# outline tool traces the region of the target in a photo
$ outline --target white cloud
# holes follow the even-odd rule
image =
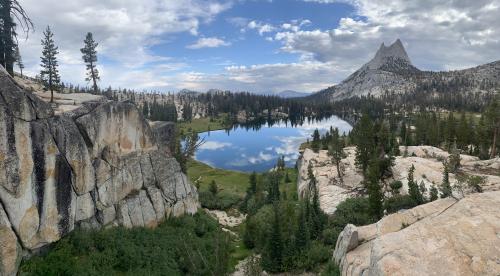
[[[150,51],[150,47],[162,42],[168,42],[172,35],[183,32],[187,32],[193,35],[197,35],[200,26],[211,22],[217,15],[231,7],[233,0],[140,0],[103,1],[97,0],[23,0],[22,4],[36,25],[36,32],[31,34],[28,40],[20,40],[21,51],[29,74],[37,74],[39,70],[39,58],[41,51],[40,40],[45,26],[50,25],[55,34],[54,38],[61,52],[59,56],[63,81],[70,81],[74,83],[82,83],[84,78],[84,69],[81,62],[81,54],[79,50],[83,45],[84,36],[88,32],[93,32],[95,38],[99,43],[98,51],[99,58],[111,61],[103,71],[102,79],[104,83],[123,87],[124,83],[117,81],[127,75],[131,75],[130,71],[143,71],[147,76],[148,72],[143,67],[151,62],[160,63],[169,61],[168,57],[155,55]],[[113,72],[113,75],[105,75],[105,72]]]
[[[225,46],[229,46],[232,44],[231,43],[215,37],[211,37],[207,38],[202,38],[198,39],[195,43],[187,46],[188,49],[194,49],[211,48],[215,48]]]
[[[264,162],[267,162],[272,160],[276,158],[276,157],[271,154],[263,153],[262,151],[260,152],[259,152],[258,156],[254,157],[250,157],[248,158],[248,162],[252,164],[256,164]]]
[[[498,17],[500,6],[496,0],[461,1],[451,0],[438,1],[428,0],[417,1],[395,0],[388,1],[382,0],[303,0],[308,2],[329,3],[348,3],[354,6],[356,10],[355,15],[341,19],[338,27],[329,30],[299,31],[278,32],[275,37],[283,43],[282,51],[302,54],[306,58],[313,58],[318,61],[327,62],[334,60],[348,66],[359,66],[370,59],[381,42],[391,43],[397,38],[402,39],[415,65],[427,69],[435,70],[464,68],[489,62],[500,59],[500,21]]]
[[[231,147],[232,145],[231,143],[223,142],[212,141],[208,141],[204,143],[200,146],[201,151],[202,150],[219,150],[224,148]]]
[[[254,21],[252,21],[248,23],[247,27],[248,29],[257,30],[257,31],[261,36],[265,34],[266,33],[272,32],[276,30],[276,27],[272,26],[272,25],[260,22]]]

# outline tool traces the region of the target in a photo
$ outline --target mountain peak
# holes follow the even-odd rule
[[[395,60],[399,60],[404,62],[410,65],[412,64],[410,59],[400,39],[397,39],[394,43],[389,46],[385,46],[385,43],[382,43],[374,58],[366,65],[371,69],[378,69],[389,62],[393,62]]]

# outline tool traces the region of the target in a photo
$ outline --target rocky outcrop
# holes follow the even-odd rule
[[[163,147],[158,145],[156,137],[150,127],[134,104],[123,102],[84,102],[71,111],[55,115],[51,106],[33,94],[20,88],[5,71],[0,71],[0,275],[14,275],[23,253],[27,254],[58,240],[77,227],[89,227],[96,228],[111,225],[121,225],[127,227],[153,227],[166,217],[196,212],[198,207],[198,197],[196,189],[191,185],[175,160]]]
[[[375,224],[359,227],[349,224],[339,236],[333,257],[335,262],[340,265],[342,275],[494,275],[500,275],[500,213],[497,209],[500,205],[500,191],[469,195],[459,201],[451,198],[439,200],[385,217]]]
[[[308,169],[309,164],[312,164],[313,173],[316,177],[321,207],[327,214],[333,214],[338,204],[348,198],[359,196],[363,188],[361,182],[363,178],[361,172],[355,167],[355,147],[348,147],[344,149],[346,156],[341,162],[343,174],[343,183],[338,176],[336,167],[332,162],[326,151],[322,150],[316,153],[309,149],[305,149],[299,161],[298,195],[303,197],[309,186]],[[398,180],[404,184],[398,193],[406,194],[408,190],[407,179],[409,167],[415,166],[414,178],[418,184],[424,183],[428,192],[433,185],[439,186],[442,181],[444,167],[442,163],[449,155],[446,151],[430,146],[412,146],[399,148],[402,153],[407,152],[406,157],[397,155],[392,169],[393,177],[387,182]],[[461,164],[460,173],[485,177],[485,182],[482,187],[484,191],[500,191],[500,158],[488,160],[480,160],[476,157],[461,154]],[[453,186],[457,182],[455,174],[450,174],[450,182]],[[387,186],[385,192],[390,192]]]

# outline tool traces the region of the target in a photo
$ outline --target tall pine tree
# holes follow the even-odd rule
[[[17,0],[0,0],[0,63],[10,75],[14,76],[14,64],[16,61],[17,36],[16,29],[16,24],[13,19],[16,18],[26,35],[34,28],[33,24],[26,12]]]
[[[84,43],[84,47],[80,50],[83,55],[82,58],[86,65],[87,73],[86,81],[92,81],[94,93],[97,94],[98,90],[97,82],[100,78],[99,73],[96,67],[97,63],[97,49],[98,43],[94,41],[93,36],[90,31],[86,36]]]
[[[60,82],[60,78],[58,70],[58,63],[57,59],[58,49],[53,39],[53,33],[48,25],[43,34],[45,38],[42,40],[43,52],[42,50],[41,65],[42,69],[40,73],[40,76],[44,84],[46,89],[51,91],[51,98],[50,102],[53,103],[53,94],[54,90],[57,90]]]

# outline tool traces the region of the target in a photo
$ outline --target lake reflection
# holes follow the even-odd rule
[[[284,156],[287,166],[294,166],[299,155],[298,151],[300,144],[311,138],[312,134],[317,127],[321,133],[325,133],[331,126],[339,128],[341,133],[348,133],[352,128],[348,123],[335,116],[329,118],[320,120],[306,121],[301,125],[293,127],[289,123],[281,122],[272,125],[266,124],[257,130],[240,127],[236,127],[228,131],[224,130],[207,132],[200,134],[200,137],[205,139],[205,142],[197,152],[194,158],[213,167],[231,170],[235,170],[249,172],[253,171],[260,172],[267,171],[276,165],[276,161],[279,156]]]

